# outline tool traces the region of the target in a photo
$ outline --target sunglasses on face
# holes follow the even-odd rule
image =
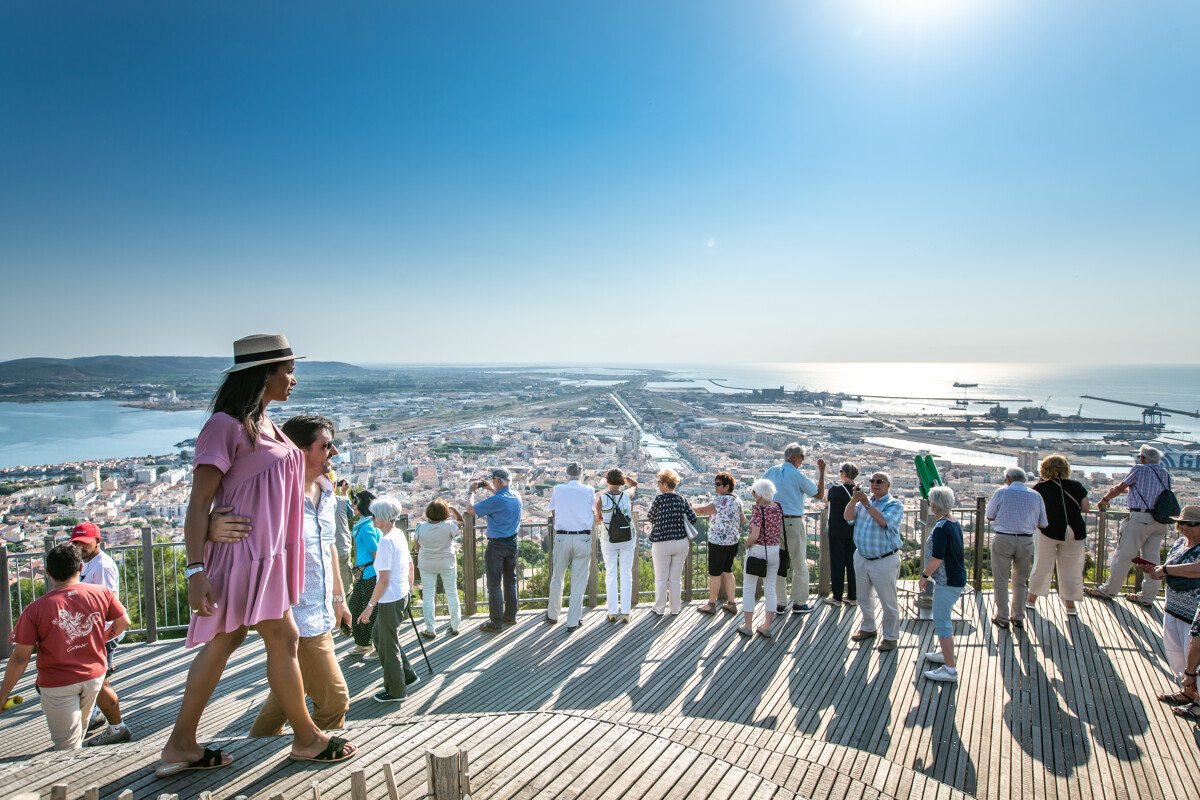
[[[1200,521],[1178,521],[1177,525],[1181,527],[1200,527]]]
[[[882,479],[873,479],[873,478],[869,480],[869,483],[874,484],[885,484],[888,482]]]

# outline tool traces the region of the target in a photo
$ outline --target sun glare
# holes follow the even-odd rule
[[[933,35],[942,35],[963,27],[987,7],[993,4],[993,0],[851,0],[859,30],[884,34],[923,37]]]

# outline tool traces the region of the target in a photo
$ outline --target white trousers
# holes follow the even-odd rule
[[[1181,683],[1186,666],[1186,660],[1187,650],[1191,641],[1191,624],[1183,621],[1169,614],[1164,613],[1163,638],[1168,663],[1177,683]]]
[[[435,618],[436,592],[437,578],[441,578],[446,594],[448,603],[451,629],[459,631],[461,618],[460,604],[457,592],[457,573],[455,565],[447,568],[435,570],[421,569],[421,587],[423,616],[425,629],[431,632],[435,632]]]
[[[767,562],[767,575],[765,579],[751,574],[744,570],[743,585],[743,611],[752,614],[756,611],[756,594],[759,581],[763,581],[765,606],[768,611],[775,612],[777,608],[777,582],[774,578],[777,572],[780,560],[780,547],[775,545],[767,546],[756,544],[746,550],[745,557],[765,558]]]
[[[901,565],[900,553],[894,553],[881,559],[868,560],[857,550],[854,555],[854,565],[856,576],[859,604],[862,615],[861,631],[874,632],[878,626],[874,601],[877,593],[882,609],[882,634],[884,639],[893,641],[898,639],[900,623],[897,583]]]
[[[601,536],[601,551],[605,567],[606,599],[607,613],[611,615],[627,615],[631,612],[632,589],[632,576],[636,553],[637,539],[632,539],[627,542],[615,544],[608,542],[605,536]]]
[[[1063,601],[1080,601],[1083,596],[1083,573],[1085,562],[1085,540],[1075,540],[1073,531],[1067,530],[1068,539],[1061,541],[1049,537],[1040,532],[1034,535],[1034,560],[1027,591],[1041,598],[1049,593],[1052,575],[1057,566],[1058,576],[1058,594]]]
[[[572,628],[578,625],[582,615],[583,599],[590,575],[591,545],[591,534],[565,534],[555,532],[553,569],[549,590],[547,617],[552,620],[557,620],[560,614],[565,578],[569,567],[571,575],[571,583],[567,620],[567,626]]]
[[[652,544],[652,557],[655,580],[655,597],[653,609],[658,614],[663,614],[669,605],[671,615],[678,614],[682,608],[681,593],[681,577],[685,566],[691,543],[686,537],[682,539],[657,542]]]

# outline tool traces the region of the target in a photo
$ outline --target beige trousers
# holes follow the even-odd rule
[[[297,654],[305,694],[313,701],[312,722],[321,730],[344,729],[345,716],[349,703],[348,688],[337,661],[331,632],[312,637],[300,637]],[[271,690],[249,731],[249,737],[263,737],[282,734],[286,719],[278,700]]]
[[[996,533],[992,540],[991,550],[994,596],[997,617],[1002,620],[1023,620],[1025,616],[1025,604],[1029,590],[1029,580],[1034,554],[1033,536]],[[1012,610],[1009,603],[1009,587],[1010,575],[1012,586]]]
[[[893,641],[898,640],[900,623],[897,582],[901,567],[900,553],[894,553],[881,559],[868,560],[857,550],[854,555],[854,562],[860,610],[862,614],[861,631],[874,632],[879,626],[876,620],[875,595],[879,597],[882,614],[882,639]]]
[[[792,581],[790,602],[794,604],[807,605],[809,600],[809,573],[807,561],[807,544],[803,517],[784,518],[784,533],[790,558]],[[776,601],[778,605],[786,605],[788,597],[787,576],[778,576],[776,582]]]
[[[1161,545],[1168,528],[1167,524],[1156,522],[1150,512],[1130,512],[1129,517],[1120,529],[1118,546],[1111,560],[1109,578],[1103,586],[1099,587],[1101,592],[1116,597],[1128,577],[1133,558],[1139,556],[1156,564],[1161,562]],[[1141,597],[1147,601],[1154,601],[1162,581],[1143,578]]]
[[[570,570],[570,595],[567,618],[567,627],[574,628],[579,624],[582,615],[584,594],[589,581],[592,550],[592,535],[556,533],[554,541],[553,568],[548,594],[547,619],[557,620],[560,614],[566,573]]]
[[[1029,593],[1041,597],[1049,594],[1052,575],[1057,565],[1059,597],[1064,601],[1080,601],[1083,596],[1083,573],[1085,561],[1085,540],[1075,540],[1073,532],[1067,530],[1068,540],[1060,541],[1039,533],[1034,536],[1034,562],[1029,581]]]
[[[81,748],[86,725],[104,680],[103,675],[93,679],[61,687],[39,687],[40,700],[55,750],[67,750]]]

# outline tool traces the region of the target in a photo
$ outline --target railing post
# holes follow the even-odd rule
[[[598,527],[593,519],[592,528],[589,569],[588,585],[587,589],[588,593],[588,607],[593,609],[597,607],[598,603]]]
[[[1098,510],[1098,525],[1097,548],[1095,562],[1095,585],[1099,586],[1104,583],[1104,576],[1107,566],[1107,561],[1105,554],[1107,547],[1108,519],[1108,510]]]
[[[631,608],[637,606],[640,593],[640,564],[641,532],[639,514],[635,509],[631,516],[631,525],[634,541],[634,550],[632,562],[631,601]]]
[[[155,643],[157,639],[157,601],[152,528],[147,525],[142,528],[141,541],[143,584],[142,598],[143,602],[142,614],[148,643]]]
[[[982,591],[983,585],[983,550],[986,537],[985,527],[986,507],[986,498],[980,495],[976,500],[975,518],[974,555],[974,569],[973,586],[976,591]]]
[[[10,581],[8,562],[8,551],[6,543],[0,541],[0,588],[4,592],[0,602],[0,657],[7,658],[12,655],[12,645],[9,640],[12,630],[12,615]]]
[[[547,550],[547,560],[551,576],[553,572],[555,535],[555,525],[554,527],[555,516],[552,511],[547,518],[546,528],[548,541]]]
[[[919,537],[920,545],[918,559],[918,568],[924,570],[926,547],[930,530],[929,520],[930,512],[930,506],[927,499],[921,498],[917,514],[917,520],[920,530]],[[918,608],[923,609],[932,609],[933,586],[931,582],[926,590],[918,596]]]
[[[685,561],[685,567],[683,593],[684,601],[689,603],[693,601],[694,581],[693,573],[694,565],[694,560],[695,542],[688,540],[689,548]]]
[[[473,616],[477,610],[476,546],[475,529],[475,515],[471,513],[462,514],[463,520],[462,546],[463,560],[464,592],[464,610],[466,616]]]
[[[828,505],[821,509],[818,517],[819,537],[819,557],[817,594],[821,597],[827,597],[831,592],[831,572],[828,525]]]

